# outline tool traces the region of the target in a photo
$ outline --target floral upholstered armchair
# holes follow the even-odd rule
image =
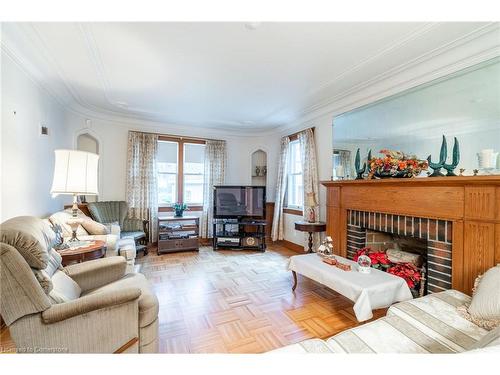
[[[146,256],[148,254],[147,245],[149,237],[149,220],[138,219],[128,217],[129,209],[128,204],[124,201],[102,201],[98,202],[92,202],[87,205],[93,219],[103,224],[117,223],[120,226],[121,232],[120,238],[133,238],[136,243],[137,252],[142,250]]]

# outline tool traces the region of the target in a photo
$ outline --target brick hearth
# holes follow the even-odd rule
[[[347,258],[352,259],[356,251],[366,245],[366,229],[422,239],[427,241],[428,278],[427,287],[428,293],[439,292],[444,290],[451,289],[452,261],[452,222],[450,221],[398,215],[353,210],[349,210],[347,215],[348,219],[347,224]]]

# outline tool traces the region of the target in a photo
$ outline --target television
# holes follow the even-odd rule
[[[265,214],[266,192],[265,187],[261,186],[214,186],[214,218],[258,219],[265,219]]]

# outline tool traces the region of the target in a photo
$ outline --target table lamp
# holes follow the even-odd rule
[[[312,223],[316,222],[315,208],[317,205],[317,203],[313,193],[307,193],[306,196],[306,215],[308,223]]]
[[[73,195],[72,218],[68,223],[72,230],[72,238],[67,242],[74,243],[79,241],[76,234],[78,227],[81,222],[77,217],[77,195],[98,195],[98,163],[99,155],[87,152],[74,150],[55,150],[55,159],[54,176],[51,191],[52,196],[55,197],[60,194]]]

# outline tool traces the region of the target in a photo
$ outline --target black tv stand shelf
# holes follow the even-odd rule
[[[228,219],[215,219],[213,223],[213,250],[226,249],[247,249],[265,251],[266,247],[265,230],[266,222],[264,221]]]

